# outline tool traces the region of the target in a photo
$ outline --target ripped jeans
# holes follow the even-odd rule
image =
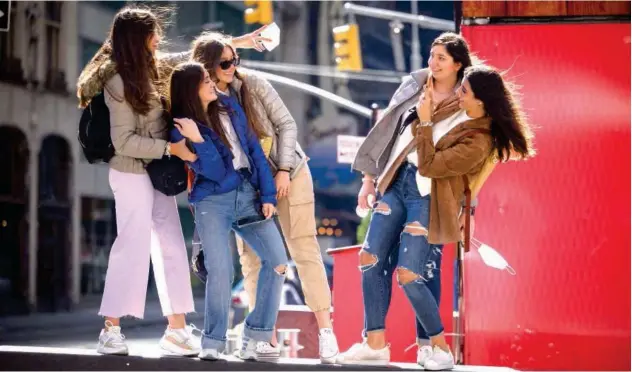
[[[393,272],[397,270],[398,280],[411,304],[419,321],[429,337],[441,334],[444,329],[440,317],[437,302],[426,284],[440,274],[440,257],[442,253],[442,246],[429,244],[427,238],[427,228],[429,224],[430,194],[423,197],[419,194],[415,177],[417,169],[413,164],[403,163],[395,180],[375,206],[366,239],[361,251],[361,255],[370,254],[372,259],[367,261],[372,263],[360,266],[362,273],[362,285],[365,319],[365,332],[384,330],[387,312],[390,304]]]
[[[205,306],[202,348],[223,351],[225,347],[234,272],[231,250],[229,244],[229,233],[233,230],[251,246],[262,262],[257,284],[256,305],[246,318],[243,336],[260,341],[267,341],[271,339],[279,308],[287,258],[283,237],[273,219],[263,219],[258,194],[251,184],[245,178],[237,189],[223,194],[207,196],[195,205],[196,226],[199,233],[204,251],[205,266],[208,272],[205,291]]]

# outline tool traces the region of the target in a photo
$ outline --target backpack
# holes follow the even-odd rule
[[[78,133],[78,139],[84,154],[89,163],[93,164],[102,162],[108,163],[115,153],[114,147],[111,140],[110,129],[110,115],[108,107],[106,106],[104,94],[101,92],[92,98],[88,106],[84,109],[80,119]]]

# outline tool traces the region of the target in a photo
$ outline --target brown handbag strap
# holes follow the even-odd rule
[[[468,176],[464,174],[462,178],[464,186],[465,199],[465,205],[463,213],[465,213],[464,240],[464,251],[469,253],[470,247],[470,239],[471,241],[470,232],[471,204],[471,190],[469,185],[469,181]],[[479,128],[481,129],[471,129],[464,132],[457,140],[468,137],[478,133],[489,134],[491,130]]]
[[[465,252],[469,252],[470,248],[470,231],[471,197],[471,191],[469,185],[469,180],[467,176],[463,175],[462,177],[465,189],[465,195],[466,201],[463,213],[465,213],[464,240],[464,248]]]

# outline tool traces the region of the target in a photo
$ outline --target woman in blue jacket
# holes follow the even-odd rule
[[[224,100],[220,103],[209,75],[201,64],[193,62],[179,64],[174,70],[170,82],[170,96],[171,114],[175,123],[170,132],[172,142],[187,141],[197,154],[197,160],[188,163],[195,175],[189,199],[195,206],[195,219],[205,252],[205,267],[210,275],[206,283],[205,316],[200,359],[216,360],[224,349],[229,316],[233,275],[232,257],[228,243],[229,233],[233,230],[252,246],[262,262],[262,269],[259,275],[255,309],[246,317],[242,346],[238,354],[240,358],[255,360],[258,343],[270,340],[277,316],[287,260],[284,241],[279,229],[271,218],[276,212],[276,190],[272,174],[256,134],[258,129],[252,127],[238,102]]]

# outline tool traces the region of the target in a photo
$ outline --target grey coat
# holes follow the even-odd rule
[[[414,105],[418,100],[428,75],[428,69],[423,69],[413,72],[407,76],[393,95],[388,106],[383,112],[381,117],[373,127],[360,147],[356,155],[352,168],[365,174],[376,178],[382,174],[387,163],[397,136],[395,134],[398,124],[399,119],[405,111]]]
[[[265,78],[257,74],[255,70],[240,68],[239,71],[252,97],[256,118],[263,126],[268,135],[272,138],[272,146],[268,160],[274,174],[280,168],[290,169],[290,178],[294,177],[307,160],[306,156],[297,140],[297,124],[275,89]],[[241,90],[242,82],[238,79],[234,79],[230,86],[237,92]]]

